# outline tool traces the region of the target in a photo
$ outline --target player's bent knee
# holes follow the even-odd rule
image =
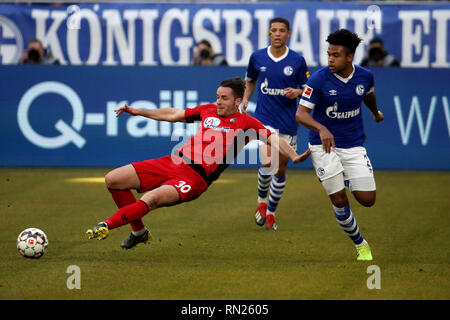
[[[142,196],[140,200],[146,203],[149,208],[149,209],[153,210],[161,206],[161,198],[157,191],[156,193],[155,190],[151,190],[153,191],[148,192]]]
[[[144,201],[150,209],[155,209],[160,207],[169,206],[177,203],[181,199],[177,191],[174,186],[168,185],[164,185],[148,192],[142,196],[140,200]]]
[[[333,205],[339,208],[342,208],[349,204],[345,191],[345,189],[343,189],[335,193],[329,195],[331,201]]]
[[[362,191],[354,190],[353,193],[354,196],[357,201],[362,205],[366,207],[370,207],[374,205],[376,200],[376,192],[375,190],[369,191]]]
[[[277,178],[281,178],[286,176],[286,169],[284,168],[280,168],[282,167],[278,168],[278,170],[276,174]]]
[[[375,200],[376,202],[375,196],[365,196],[361,197],[356,197],[357,201],[362,205],[365,207],[371,207],[375,204]]]
[[[114,189],[115,189],[116,184],[117,182],[114,174],[112,170],[105,175],[105,183],[107,187],[107,188]]]
[[[109,172],[105,175],[105,183],[109,189],[136,189],[140,187],[140,181],[134,168],[132,165],[127,165],[113,170]]]
[[[360,201],[359,203],[365,207],[371,207],[375,204],[375,200],[371,201]]]
[[[158,206],[158,201],[157,197],[156,197],[152,195],[148,196],[143,196],[140,200],[146,203],[150,210],[151,209],[156,209]]]
[[[335,207],[342,208],[348,205],[348,199],[345,197],[341,197],[343,198],[336,198],[332,199],[332,202]]]
[[[107,188],[112,189],[122,189],[126,188],[125,184],[126,180],[124,176],[119,174],[116,170],[113,170],[105,175],[105,181]]]
[[[265,168],[270,168],[271,166],[271,161],[269,160],[270,161],[265,161],[261,163],[261,166]]]

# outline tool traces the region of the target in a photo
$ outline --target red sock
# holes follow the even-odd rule
[[[108,189],[112,196],[116,204],[119,209],[127,205],[132,204],[136,202],[136,199],[134,195],[131,190],[122,190],[112,189],[108,188]],[[130,223],[132,230],[132,231],[136,232],[142,230],[145,226],[142,220],[140,219],[136,219],[138,220],[132,221]]]
[[[109,229],[113,229],[137,220],[140,219],[149,212],[149,208],[145,202],[141,200],[121,208],[113,215],[105,221],[107,224]]]
[[[112,189],[108,188],[109,192],[111,193],[112,197],[118,208],[121,208],[125,206],[136,202],[136,199],[133,194],[131,190],[122,190]]]

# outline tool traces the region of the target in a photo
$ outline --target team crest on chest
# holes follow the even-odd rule
[[[293,68],[291,66],[288,66],[284,67],[283,71],[286,76],[291,76],[293,73]]]
[[[365,90],[363,85],[362,84],[358,84],[360,85],[357,85],[355,90],[356,92],[359,96],[363,95]]]

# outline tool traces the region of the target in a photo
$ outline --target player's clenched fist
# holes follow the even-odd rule
[[[382,121],[384,120],[384,116],[383,114],[379,109],[376,114],[372,113],[372,116],[373,118],[377,123]]]

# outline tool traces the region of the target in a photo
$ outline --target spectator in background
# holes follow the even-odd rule
[[[211,43],[207,40],[203,40],[198,43],[195,51],[194,56],[191,62],[191,65],[214,66],[228,66],[227,62],[224,55],[220,53],[214,53]]]
[[[370,42],[365,58],[361,61],[360,66],[367,67],[379,66],[392,67],[400,67],[400,61],[393,55],[388,53],[384,46],[383,41],[379,38],[373,38]]]
[[[43,46],[42,42],[38,39],[33,39],[28,42],[27,49],[23,51],[22,57],[19,64],[37,64],[54,65],[58,65],[60,64],[59,60],[53,57],[51,53],[47,53]]]

